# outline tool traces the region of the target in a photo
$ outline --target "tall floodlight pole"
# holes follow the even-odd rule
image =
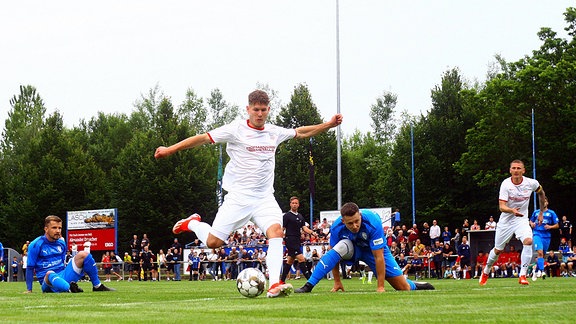
[[[342,186],[341,163],[341,127],[339,124],[337,127],[337,209],[339,210],[342,205]],[[340,64],[339,41],[339,0],[336,0],[336,58],[337,64],[336,68],[337,72],[337,113],[340,114]]]
[[[531,117],[532,137],[532,154],[533,160],[532,158],[533,170],[533,178],[536,179],[536,164],[535,143],[535,125],[534,110],[532,107],[531,113]],[[538,195],[533,195],[534,209],[535,211],[537,208],[537,201],[536,196]]]
[[[411,123],[411,168],[412,174],[411,178],[412,192],[412,224],[416,224],[416,216],[415,197],[415,180],[414,159],[414,141],[413,130],[413,126]]]

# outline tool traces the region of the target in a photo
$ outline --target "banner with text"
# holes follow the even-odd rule
[[[73,243],[76,243],[78,251],[84,250],[84,242],[90,242],[90,250],[101,251],[107,250],[112,251],[117,251],[117,209],[98,209],[100,210],[67,211],[67,243],[70,250]]]

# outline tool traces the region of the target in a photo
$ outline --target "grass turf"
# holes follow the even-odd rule
[[[90,283],[82,282],[78,285],[86,291],[80,294],[42,294],[37,283],[32,294],[23,294],[26,285],[22,282],[10,283],[0,282],[0,319],[3,323],[28,322],[133,323],[321,323],[381,323],[393,321],[399,323],[448,323],[463,322],[486,323],[502,322],[535,323],[573,323],[576,304],[576,278],[549,278],[532,282],[530,286],[520,286],[516,279],[490,279],[485,287],[479,287],[477,280],[429,280],[437,289],[433,291],[396,292],[386,283],[386,293],[381,294],[375,293],[375,285],[363,285],[359,279],[343,280],[346,292],[331,293],[332,281],[322,280],[311,294],[294,294],[286,298],[267,299],[264,295],[251,299],[243,297],[235,289],[235,281],[127,282],[114,282],[106,284],[118,290],[114,292],[92,292]],[[295,288],[302,286],[305,280],[290,280]]]

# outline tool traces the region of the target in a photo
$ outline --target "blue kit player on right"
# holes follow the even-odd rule
[[[385,279],[396,290],[433,290],[434,288],[431,284],[424,282],[414,282],[404,277],[402,272],[387,246],[380,217],[372,211],[364,209],[360,210],[354,202],[345,203],[340,210],[341,216],[332,225],[330,231],[330,243],[331,249],[321,257],[311,276],[304,286],[294,291],[298,293],[306,293],[311,292],[315,285],[331,270],[334,276],[334,283],[333,292],[344,290],[340,276],[338,264],[342,259],[351,264],[358,260],[365,262],[375,272],[377,280],[377,292],[385,292],[384,283]]]
[[[535,281],[544,274],[544,255],[548,250],[552,235],[551,230],[559,228],[559,219],[556,213],[552,210],[548,208],[548,200],[546,196],[543,207],[534,211],[530,219],[530,225],[533,229],[533,243],[534,249],[537,253],[537,269],[533,273],[532,280]],[[538,219],[541,209],[543,213],[543,217],[540,222]]]

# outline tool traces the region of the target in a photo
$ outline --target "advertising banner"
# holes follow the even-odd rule
[[[70,250],[73,242],[77,244],[78,250],[82,250],[85,242],[90,242],[89,246],[91,250],[100,251],[117,251],[117,209],[98,209],[100,210],[67,211],[67,243]]]

